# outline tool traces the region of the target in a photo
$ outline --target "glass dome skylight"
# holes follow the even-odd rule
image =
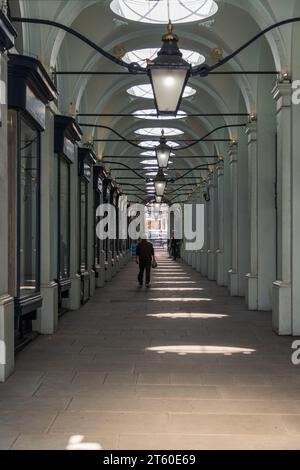
[[[155,147],[159,145],[161,143],[158,140],[156,141],[142,141],[138,144],[142,147]],[[179,147],[179,144],[177,142],[169,141],[168,140],[167,144],[169,147],[174,148]]]
[[[144,128],[138,129],[134,131],[136,134],[150,136],[161,136],[163,130],[165,136],[171,136],[182,135],[184,132],[179,129],[171,128],[161,128],[158,127],[154,128]]]
[[[141,109],[143,110],[134,111],[136,112],[132,113],[135,117],[140,119],[157,120],[166,120],[181,119],[186,117],[187,115],[186,113],[182,111],[178,111],[177,115],[175,116],[156,116],[157,112],[156,109]]]
[[[124,61],[128,63],[136,62],[140,64],[141,66],[146,68],[147,62],[146,64],[147,59],[152,60],[156,58],[158,53],[160,49],[158,48],[146,48],[144,49],[140,49],[127,52],[123,58],[123,62]],[[205,62],[205,57],[199,53],[194,51],[184,49],[180,49],[184,59],[193,66],[197,66]]]
[[[153,91],[151,85],[152,84],[144,84],[140,85],[137,85],[127,89],[127,93],[135,97],[151,99],[154,99]],[[183,97],[184,98],[186,98],[192,96],[196,93],[196,90],[189,86],[186,86],[184,90]]]
[[[170,18],[173,23],[185,23],[204,20],[214,15],[218,10],[218,6],[214,0],[112,0],[110,7],[114,13],[128,20],[136,21],[146,23],[167,24]]]

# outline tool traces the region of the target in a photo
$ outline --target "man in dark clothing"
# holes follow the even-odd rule
[[[171,255],[172,257],[175,262],[178,256],[178,242],[175,238],[174,235],[171,240]]]
[[[137,245],[136,260],[139,265],[139,272],[138,277],[139,285],[142,286],[143,284],[143,280],[144,270],[146,270],[146,287],[149,288],[150,286],[151,269],[152,263],[155,259],[153,244],[147,241],[146,236],[143,236],[141,242]]]

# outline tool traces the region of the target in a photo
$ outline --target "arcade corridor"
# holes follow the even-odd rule
[[[0,449],[104,449],[108,450],[161,449],[300,449],[300,53],[300,0],[0,0]],[[138,288],[136,260],[146,272],[146,283],[152,267],[152,286]],[[156,247],[158,267],[148,237]]]
[[[291,365],[291,339],[278,336],[271,332],[271,313],[247,312],[243,299],[229,297],[227,290],[203,278],[188,266],[171,261],[162,251],[158,258],[159,267],[154,273],[151,291],[136,288],[136,265],[132,262],[78,311],[68,313],[61,319],[57,333],[51,336],[41,336],[17,356],[15,373],[0,388],[0,436],[1,448],[24,449],[45,449],[86,448],[121,449],[300,449],[300,379],[298,369]],[[73,444],[75,436],[83,436],[81,444]]]

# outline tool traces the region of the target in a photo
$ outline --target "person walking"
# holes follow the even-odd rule
[[[178,243],[174,236],[173,236],[171,240],[171,256],[172,256],[174,261],[176,261],[178,256]]]
[[[143,284],[144,271],[146,271],[146,287],[148,288],[150,287],[151,273],[152,261],[155,261],[155,256],[153,244],[147,240],[147,236],[142,234],[141,240],[137,247],[136,257],[136,261],[139,265],[138,281],[141,288]]]

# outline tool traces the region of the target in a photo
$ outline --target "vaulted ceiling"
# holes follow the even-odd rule
[[[291,59],[292,28],[281,28],[274,30],[238,55],[219,70],[234,73],[210,75],[206,78],[194,77],[189,80],[189,85],[197,92],[182,101],[181,110],[187,113],[227,114],[256,112],[259,81],[264,80],[272,88],[276,75],[262,76],[235,73],[243,71],[258,70],[279,71],[290,67]],[[133,21],[117,15],[111,8],[111,0],[9,0],[11,16],[51,19],[73,28],[112,54],[121,54],[142,48],[159,48],[167,25]],[[276,22],[297,15],[300,1],[291,0],[217,0],[218,10],[212,17],[198,21],[175,24],[175,32],[180,38],[178,47],[202,54],[209,65],[217,61],[212,52],[213,48],[221,48],[225,57],[264,28]],[[68,114],[70,110],[70,102],[79,114],[128,114],[145,109],[154,109],[154,100],[141,97],[134,97],[126,92],[132,86],[148,83],[148,76],[130,75],[84,75],[79,73],[74,75],[56,75],[57,83],[60,94],[58,105],[60,112]],[[110,61],[73,36],[56,28],[38,25],[18,24],[17,50],[21,53],[37,56],[50,71],[101,72],[122,72],[126,70]],[[118,116],[94,117],[79,118],[80,123],[98,124],[111,127],[128,139],[138,138],[134,131],[142,127],[174,127],[183,131],[185,135],[175,137],[182,139],[197,139],[220,126],[247,122],[247,117],[216,116],[212,117],[188,117],[176,120],[146,120],[128,116]],[[179,176],[184,168],[191,168],[210,160],[184,157],[194,156],[222,155],[226,150],[228,142],[200,142],[187,150],[178,152],[170,171],[170,176]],[[144,168],[140,162],[146,157],[136,158],[143,151],[125,142],[107,142],[97,142],[96,149],[99,156],[123,157],[121,161],[132,168]],[[87,140],[92,134],[94,139],[116,139],[116,135],[109,130],[90,127],[83,129]],[[211,138],[226,139],[238,137],[244,130],[232,127],[214,133]],[[113,171],[115,177],[137,177],[130,171]],[[196,184],[204,173],[196,170],[190,174],[198,178],[190,181]],[[142,180],[118,180],[134,184],[141,184]],[[148,5],[157,4],[156,0],[145,0]],[[115,164],[107,164],[111,168],[121,167]],[[192,0],[193,5],[204,0]],[[172,18],[172,0],[170,0]]]

